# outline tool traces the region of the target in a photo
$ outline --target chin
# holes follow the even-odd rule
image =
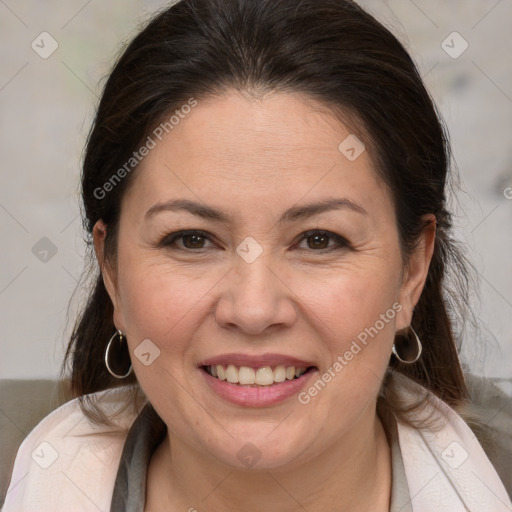
[[[283,428],[280,432],[278,426],[263,428],[259,424],[251,427],[241,428],[237,434],[230,436],[225,433],[221,442],[215,446],[210,445],[208,451],[225,464],[239,469],[256,470],[264,470],[282,468],[295,464],[299,453],[303,453],[306,446],[312,444],[301,436],[287,431]]]

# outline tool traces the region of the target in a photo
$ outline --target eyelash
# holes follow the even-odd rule
[[[184,230],[168,234],[159,242],[158,247],[190,252],[203,252],[209,248],[198,248],[196,249],[171,247],[176,241],[182,239],[186,236],[193,235],[197,235],[212,242],[210,234],[201,230]],[[337,246],[332,246],[322,249],[298,249],[304,251],[320,253],[325,253],[337,250],[351,248],[350,244],[346,239],[341,236],[326,230],[315,229],[303,232],[297,244],[299,244],[310,236],[315,235],[326,236],[333,240],[337,243]]]

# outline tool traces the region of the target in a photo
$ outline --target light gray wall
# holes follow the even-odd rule
[[[166,3],[161,1],[79,1],[1,0],[0,5],[0,167],[0,217],[2,236],[0,275],[0,378],[56,377],[70,325],[66,326],[66,308],[83,268],[84,246],[78,207],[78,177],[84,139],[90,125],[101,82],[122,42],[130,38],[148,14]],[[406,42],[449,126],[464,190],[457,198],[457,233],[475,263],[480,280],[480,290],[475,292],[474,308],[481,328],[465,345],[464,356],[475,373],[511,377],[512,357],[512,188],[512,97],[511,32],[512,4],[509,0],[389,0],[366,0],[360,2]],[[49,57],[42,59],[55,43],[41,32],[48,32],[59,46]],[[466,44],[467,50],[453,59]]]

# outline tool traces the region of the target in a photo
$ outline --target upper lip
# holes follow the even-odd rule
[[[232,364],[238,366],[244,366],[256,368],[267,366],[276,366],[281,365],[285,366],[306,367],[314,366],[313,362],[295,357],[282,354],[268,353],[257,355],[252,355],[240,353],[230,353],[228,354],[223,354],[209,358],[199,363],[199,366],[226,365]]]

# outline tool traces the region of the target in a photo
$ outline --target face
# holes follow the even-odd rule
[[[342,439],[362,433],[375,420],[375,402],[390,356],[395,332],[408,325],[425,279],[434,236],[426,234],[404,269],[391,194],[374,171],[368,150],[356,157],[338,146],[351,134],[350,129],[313,101],[292,94],[276,94],[257,101],[234,92],[198,103],[145,157],[122,201],[116,268],[104,268],[104,279],[115,307],[114,324],[126,334],[132,362],[138,381],[173,436],[199,452],[238,468],[247,464],[243,454],[259,457],[258,468],[288,467],[326,452]],[[105,228],[100,221],[93,230],[100,263]]]

